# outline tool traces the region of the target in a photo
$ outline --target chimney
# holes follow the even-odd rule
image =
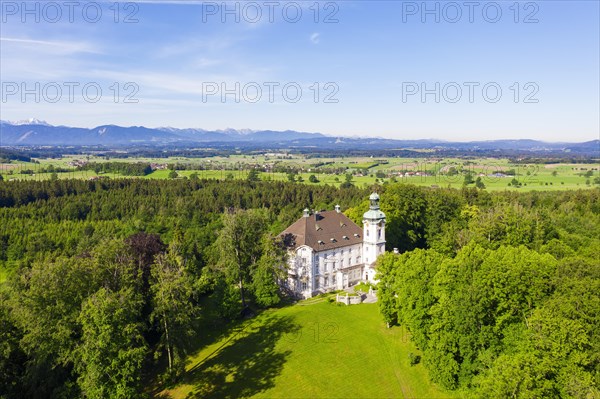
[[[335,205],[335,211],[338,213],[342,212],[341,211],[341,209],[339,205]]]
[[[303,211],[303,217],[308,218],[310,215],[310,210],[307,208],[306,207]]]

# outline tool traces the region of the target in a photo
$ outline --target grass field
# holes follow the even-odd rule
[[[305,184],[328,184],[338,186],[345,181],[345,173],[354,173],[352,183],[359,186],[367,186],[393,181],[423,186],[462,188],[466,171],[471,173],[474,178],[481,177],[486,189],[491,191],[514,190],[524,191],[537,190],[562,190],[591,188],[597,186],[593,180],[599,176],[600,164],[515,164],[506,159],[483,158],[479,159],[441,158],[392,158],[376,159],[367,157],[323,158],[316,159],[297,155],[282,157],[262,155],[234,155],[227,157],[197,158],[174,157],[168,158],[139,158],[111,159],[120,162],[139,162],[163,164],[181,163],[190,166],[192,170],[178,170],[179,178],[189,177],[193,173],[197,173],[200,178],[213,179],[246,179],[249,167],[263,167],[275,164],[294,168],[299,171],[298,175]],[[51,178],[52,173],[40,173],[39,171],[50,166],[73,169],[69,172],[59,173],[55,176],[60,179],[89,179],[98,175],[93,171],[76,170],[70,165],[75,159],[84,160],[82,156],[66,156],[61,159],[38,159],[36,163],[13,163],[0,165],[0,174],[6,180],[45,180]],[[287,173],[270,172],[262,172],[258,175],[263,180],[287,181]],[[169,179],[169,170],[157,170],[143,178],[156,179]],[[92,162],[108,162],[105,157],[89,156],[84,159]],[[514,175],[498,177],[493,173],[513,170]],[[124,177],[119,174],[106,174],[101,176],[112,178]],[[309,183],[310,175],[315,175],[319,183]],[[514,177],[521,185],[516,187],[511,183]],[[342,170],[337,174],[331,173],[331,169]],[[33,174],[24,174],[23,171],[33,171]],[[586,172],[591,172],[591,176],[584,176]],[[386,177],[377,177],[378,172]],[[454,169],[455,174],[447,173]]]
[[[242,397],[275,398],[453,398],[454,394],[441,391],[428,381],[427,373],[423,365],[409,366],[409,353],[417,351],[403,328],[386,329],[376,304],[340,306],[314,298],[292,306],[269,310],[229,328],[210,326],[202,326],[196,343],[200,349],[187,358],[186,374],[180,384],[153,394],[157,398],[237,398]]]

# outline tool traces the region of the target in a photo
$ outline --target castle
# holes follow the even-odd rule
[[[322,292],[346,288],[360,281],[375,282],[375,261],[385,250],[385,215],[379,208],[379,194],[373,193],[369,198],[371,207],[363,216],[363,225],[362,229],[341,212],[340,206],[336,205],[335,210],[310,213],[309,209],[305,209],[302,217],[286,229],[281,235],[290,237],[288,249],[289,257],[288,287],[300,296],[307,298]]]

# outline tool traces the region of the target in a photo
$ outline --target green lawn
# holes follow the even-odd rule
[[[386,329],[376,304],[340,306],[326,302],[313,302],[304,306],[297,305],[267,311],[226,331],[223,327],[209,326],[201,327],[197,345],[202,348],[187,359],[186,373],[182,383],[154,395],[163,398],[234,398],[243,397],[276,398],[449,398],[456,395],[439,390],[430,383],[423,365],[409,366],[409,352],[417,352],[403,328]]]

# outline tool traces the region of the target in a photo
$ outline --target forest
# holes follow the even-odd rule
[[[214,323],[223,323],[290,302],[283,283],[286,239],[278,234],[302,215],[302,208],[331,209],[338,203],[349,217],[360,224],[370,191],[379,191],[386,218],[387,251],[398,247],[400,254],[388,253],[379,260],[379,305],[383,322],[391,328],[401,324],[409,330],[434,383],[476,397],[594,397],[599,394],[600,368],[600,262],[600,189],[546,192],[489,192],[474,188],[452,189],[419,187],[395,183],[364,188],[348,184],[341,187],[244,180],[209,180],[197,179],[163,180],[125,179],[90,180],[0,181],[0,398],[135,398],[150,396],[148,381],[170,384],[181,376],[189,340],[198,333],[196,321],[214,307]]]

